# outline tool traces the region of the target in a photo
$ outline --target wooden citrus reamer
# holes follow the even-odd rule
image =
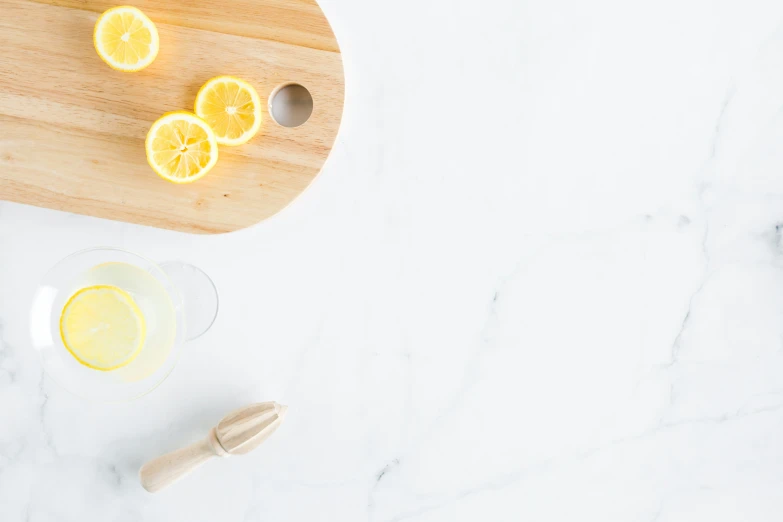
[[[257,447],[271,435],[281,424],[288,408],[275,402],[265,402],[251,405],[232,412],[222,419],[217,426],[212,429],[206,438],[179,450],[166,454],[143,465],[139,473],[142,486],[148,491],[154,493],[172,484],[209,460],[217,456],[224,457],[231,455],[240,455],[248,453]]]

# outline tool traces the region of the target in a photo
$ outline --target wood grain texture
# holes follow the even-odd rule
[[[222,448],[213,429],[207,438],[157,458],[143,465],[139,472],[140,483],[148,492],[155,493],[177,482],[211,459],[217,456],[225,457],[229,454]]]
[[[206,2],[136,0],[134,4],[155,20],[161,39],[160,57],[149,68],[131,75],[110,70],[98,57],[92,45],[92,30],[99,14],[116,3],[73,0],[54,1],[0,0],[0,64],[0,199],[117,220],[194,233],[224,233],[250,226],[278,212],[300,194],[321,170],[336,138],[343,110],[344,84],[342,62],[336,40],[321,10],[313,0],[210,0]],[[261,132],[250,143],[239,147],[221,147],[219,164],[202,180],[180,187],[160,179],[147,165],[143,143],[150,125],[166,111],[192,109],[198,89],[210,78],[224,74],[239,76],[254,85],[264,101],[277,88],[288,83],[302,83],[314,97],[313,115],[299,128],[285,128],[273,121],[265,105]]]
[[[231,455],[242,455],[250,452],[271,436],[283,422],[288,408],[273,401],[253,404],[232,412],[223,418],[217,426],[211,430],[206,439],[154,459],[143,465],[139,472],[140,483],[148,491],[154,493],[176,482],[215,456],[225,457]]]
[[[245,454],[256,448],[270,436],[281,424],[287,412],[287,407],[274,402],[266,402],[252,405],[235,411],[224,417],[216,428],[216,435],[223,448],[232,455]]]

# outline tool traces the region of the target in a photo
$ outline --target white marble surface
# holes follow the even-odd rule
[[[779,1],[609,1],[323,0],[344,51],[348,89],[344,123],[333,155],[313,188],[280,215],[254,228],[226,236],[200,238],[0,202],[0,522],[353,521],[780,521],[783,517],[783,4]],[[44,377],[27,339],[27,305],[36,282],[54,261],[78,249],[101,245],[120,246],[160,260],[180,258],[206,269],[220,288],[223,307],[213,330],[188,347],[180,366],[163,386],[142,400],[118,406],[91,405],[72,397]],[[258,400],[278,400],[291,405],[285,425],[254,455],[213,463],[161,495],[148,495],[135,478],[143,461],[199,437],[229,409]]]

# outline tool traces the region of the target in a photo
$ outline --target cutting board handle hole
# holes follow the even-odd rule
[[[272,93],[269,99],[269,112],[274,120],[280,125],[288,128],[299,127],[308,121],[313,111],[313,98],[309,91],[302,85],[295,83],[287,83],[276,88]]]

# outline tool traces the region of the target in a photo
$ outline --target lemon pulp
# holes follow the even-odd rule
[[[137,357],[143,347],[146,335],[146,326],[143,314],[131,296],[120,288],[108,285],[98,285],[83,288],[75,293],[64,306],[60,320],[60,331],[63,343],[68,351],[82,364],[96,370],[107,371],[116,369],[127,365]]]
[[[165,114],[153,124],[148,134],[145,145],[148,162],[155,172],[164,179],[176,183],[189,183],[201,178],[213,168],[218,158],[218,147],[215,135],[210,126],[195,114],[184,111],[178,111]]]
[[[243,80],[229,76],[221,76],[209,80],[200,90],[196,98],[195,109],[196,114],[209,124],[214,131],[219,144],[233,146],[244,144],[254,137],[258,131],[262,122],[261,102],[256,90],[249,84]]]
[[[126,72],[133,72],[141,70],[150,65],[155,59],[159,51],[159,35],[153,22],[141,11],[134,7],[122,6],[110,9],[101,15],[96,23],[94,30],[94,46],[102,60],[114,69]]]

